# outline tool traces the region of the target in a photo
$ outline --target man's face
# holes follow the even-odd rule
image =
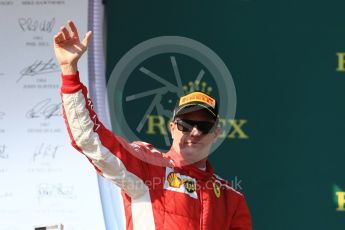
[[[180,115],[174,121],[170,123],[170,128],[173,140],[172,148],[178,153],[180,154],[183,159],[190,163],[194,163],[203,159],[207,158],[211,147],[213,143],[215,143],[217,138],[220,133],[220,129],[218,127],[214,129],[209,133],[204,133],[199,130],[197,126],[193,126],[190,131],[183,131],[179,130],[176,121],[177,119],[185,120],[206,122],[210,122],[214,123],[214,121],[206,111],[202,110],[197,110],[199,111],[195,111]]]

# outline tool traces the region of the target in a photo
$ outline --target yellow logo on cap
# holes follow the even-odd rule
[[[203,93],[199,92],[194,92],[192,93],[182,97],[181,98],[179,102],[179,106],[183,105],[190,102],[202,102],[207,104],[213,108],[215,108],[216,101],[214,99],[207,95]]]

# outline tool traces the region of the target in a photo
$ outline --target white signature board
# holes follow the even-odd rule
[[[89,162],[71,147],[66,128],[63,121],[60,98],[60,72],[54,56],[53,47],[53,36],[68,19],[74,19],[82,37],[87,30],[88,2],[77,0],[0,0],[0,27],[1,31],[0,42],[0,229],[5,230],[23,230],[32,229],[37,225],[44,225],[63,224],[65,230],[88,229],[105,229],[98,186],[97,175]],[[83,73],[82,80],[87,86],[87,59],[86,54],[80,62],[79,69]]]

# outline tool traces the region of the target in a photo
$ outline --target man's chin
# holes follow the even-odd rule
[[[203,159],[208,156],[206,155],[208,154],[202,154],[202,152],[204,152],[200,147],[198,148],[195,146],[189,146],[182,149],[181,150],[181,156],[182,156],[184,160],[188,161],[190,163],[194,163]]]
[[[184,146],[181,150],[182,150],[182,152],[188,153],[188,155],[196,154],[201,151],[202,151],[202,149],[201,145],[197,144],[190,144],[192,145],[188,145]]]

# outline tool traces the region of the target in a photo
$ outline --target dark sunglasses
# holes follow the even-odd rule
[[[204,134],[210,133],[211,132],[215,129],[216,125],[216,123],[215,122],[203,121],[196,121],[184,119],[182,119],[179,118],[175,120],[178,130],[179,130],[183,132],[191,132],[194,127],[195,127],[201,132]]]

